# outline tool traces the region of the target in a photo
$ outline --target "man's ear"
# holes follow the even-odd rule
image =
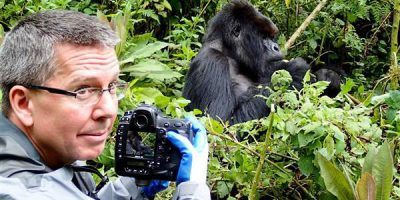
[[[33,105],[31,99],[30,99],[32,94],[28,89],[22,86],[18,85],[12,87],[9,93],[9,99],[11,106],[12,111],[19,120],[24,126],[28,127],[33,125],[33,121],[32,110]]]

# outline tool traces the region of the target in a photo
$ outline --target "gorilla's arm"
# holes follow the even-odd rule
[[[228,119],[233,110],[236,103],[234,94],[231,88],[231,79],[229,71],[229,66],[228,59],[220,52],[212,48],[203,48],[192,62],[186,78],[185,89],[184,87],[183,96],[192,101],[187,108],[192,109],[197,108],[209,114],[213,117],[217,116],[224,120]]]
[[[288,71],[292,77],[293,80],[291,86],[292,86],[298,90],[302,89],[303,85],[303,79],[307,71],[310,70],[310,67],[304,59],[300,58],[296,58],[288,62],[282,61],[277,62],[272,64],[273,65],[272,69],[271,69],[267,71],[274,72],[278,70],[283,70],[281,69]],[[270,77],[267,79],[267,82],[270,82]],[[272,75],[273,74],[269,75],[270,76]]]
[[[261,95],[266,97],[270,96],[267,90],[254,87],[250,87],[246,92],[245,94],[239,97],[237,104],[231,118],[230,119],[230,124],[234,124],[249,121],[255,119],[259,119],[268,115],[269,111],[269,109],[264,98],[255,95]]]

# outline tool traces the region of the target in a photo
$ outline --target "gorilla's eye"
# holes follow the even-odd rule
[[[240,33],[241,29],[242,28],[238,25],[234,26],[234,27],[232,31],[232,34],[236,37],[238,37]]]

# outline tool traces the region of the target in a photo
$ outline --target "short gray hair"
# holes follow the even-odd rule
[[[106,47],[114,47],[119,41],[119,39],[109,26],[101,22],[95,17],[74,11],[56,10],[52,10],[30,15],[21,21],[10,31],[6,35],[0,50],[0,86],[3,92],[2,103],[2,112],[7,116],[11,108],[9,100],[9,93],[11,88],[16,85],[39,84],[43,84],[54,72],[56,68],[55,49],[56,44],[64,43],[88,46],[102,45]]]

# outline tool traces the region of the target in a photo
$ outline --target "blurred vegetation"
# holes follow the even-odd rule
[[[269,117],[231,126],[227,123],[201,117],[209,132],[210,152],[208,183],[212,191],[213,199],[247,199],[252,190],[251,185],[255,182],[256,199],[363,199],[367,195],[380,199],[400,199],[400,150],[399,146],[400,128],[400,91],[388,83],[399,78],[399,70],[389,70],[391,63],[391,39],[395,0],[331,0],[310,24],[287,53],[287,58],[302,57],[314,65],[322,63],[343,69],[348,75],[342,86],[342,92],[334,99],[320,96],[327,82],[309,83],[309,74],[305,78],[305,87],[300,91],[291,91],[284,87],[273,87],[273,94],[265,100],[275,111]],[[119,115],[142,102],[156,105],[172,118],[202,113],[197,110],[188,112],[183,109],[189,102],[180,96],[190,61],[201,47],[201,39],[206,30],[207,23],[228,0],[82,0],[0,0],[0,43],[5,34],[21,18],[31,13],[49,9],[62,9],[77,10],[98,17],[109,24],[123,40],[116,48],[123,74],[122,79],[129,82],[127,97],[120,102]],[[271,18],[280,29],[278,41],[281,47],[317,5],[318,1],[300,0],[251,0],[253,4],[265,15]],[[111,136],[104,152],[97,160],[102,166],[102,170],[110,176],[114,176],[113,167],[114,144]],[[173,185],[168,190],[157,195],[158,200],[171,197]],[[287,73],[277,73],[274,77],[276,82],[288,80]],[[265,157],[265,162],[260,168],[260,157]],[[270,126],[272,135],[264,135]]]

